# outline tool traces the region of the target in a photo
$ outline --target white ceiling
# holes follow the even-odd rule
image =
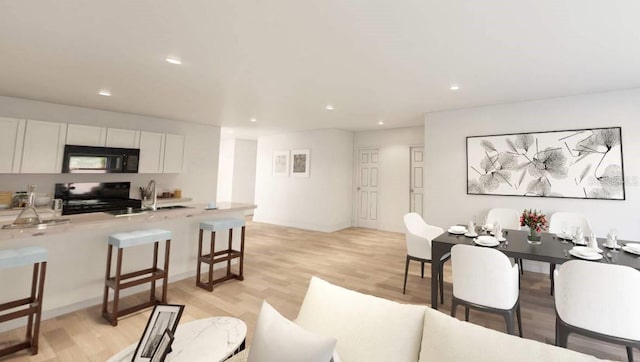
[[[263,127],[281,129],[339,128],[353,130],[379,128],[377,122],[382,119],[387,127],[421,125],[424,112],[637,87],[640,83],[640,1],[564,0],[446,0],[304,0],[181,0],[55,0],[0,0],[0,95],[18,97],[232,127]],[[163,59],[170,55],[183,59],[183,66],[169,65]],[[113,97],[96,95],[100,88],[110,89]],[[461,85],[459,91],[448,90],[451,82]],[[323,109],[328,102],[335,106],[334,112]],[[248,124],[251,117],[259,119],[256,124]]]

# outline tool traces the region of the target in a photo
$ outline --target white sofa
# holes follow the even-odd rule
[[[459,320],[425,306],[403,304],[357,292],[331,284],[313,276],[295,323],[305,329],[318,334],[337,338],[336,350],[342,362],[411,361],[550,361],[598,361],[595,357],[531,340],[517,337]],[[248,353],[244,351],[228,361],[246,361]]]

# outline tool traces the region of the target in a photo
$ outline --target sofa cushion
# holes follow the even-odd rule
[[[318,335],[306,330],[285,318],[264,300],[257,322],[252,345],[248,357],[248,362],[287,362],[310,361],[329,362],[336,345],[336,339]]]
[[[558,362],[585,361],[598,361],[597,358],[577,352],[532,340],[521,338],[456,319],[433,309],[425,310],[424,326],[420,356],[420,361],[472,361],[480,362],[517,361],[521,362],[532,361]]]
[[[368,362],[383,361],[404,361],[409,362],[418,360],[424,318],[425,306],[407,305],[364,294],[333,285],[316,277],[312,277],[309,287],[295,323],[310,331],[337,338],[336,350],[343,362],[364,361]]]

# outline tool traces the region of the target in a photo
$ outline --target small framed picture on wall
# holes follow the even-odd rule
[[[289,168],[289,150],[283,151],[274,151],[273,158],[273,176],[288,176]]]
[[[302,149],[300,150],[291,150],[291,175],[295,177],[309,177],[310,163],[310,149]]]

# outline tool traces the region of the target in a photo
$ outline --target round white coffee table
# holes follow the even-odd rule
[[[246,324],[242,320],[232,317],[213,317],[193,321],[178,325],[172,347],[172,352],[167,355],[166,361],[223,361],[239,350],[243,349],[247,330]],[[131,361],[138,343],[134,343],[110,358],[107,362]]]

